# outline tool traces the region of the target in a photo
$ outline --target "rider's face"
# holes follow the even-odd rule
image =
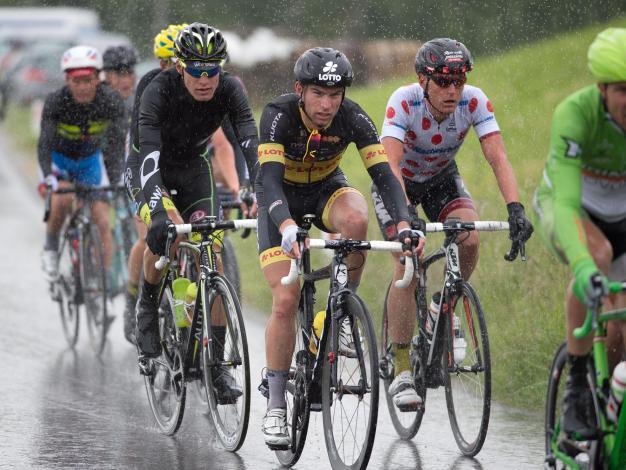
[[[198,78],[193,77],[189,73],[185,72],[180,62],[176,62],[176,67],[183,80],[185,87],[191,95],[196,101],[210,101],[214,95],[219,83],[219,73],[211,77],[204,75]]]
[[[344,87],[322,87],[315,85],[307,85],[303,87],[299,82],[296,82],[296,93],[302,96],[303,101],[307,116],[315,127],[320,129],[328,126],[336,115],[343,100],[344,91]]]
[[[626,82],[617,82],[619,83],[606,84],[600,84],[599,87],[601,94],[606,104],[607,110],[619,126],[626,131]]]
[[[449,82],[444,84],[444,86],[439,85],[433,77],[429,81],[425,75],[419,74],[419,82],[424,90],[428,82],[428,92],[431,105],[436,109],[430,111],[436,113],[438,111],[444,115],[446,115],[454,112],[457,106],[460,101],[464,86],[465,75],[453,76],[443,76]]]
[[[97,71],[94,70],[92,74],[80,76],[71,76],[70,74],[66,74],[66,83],[73,97],[76,102],[84,104],[92,102],[95,99],[97,88],[99,81]]]
[[[130,71],[126,72],[108,71],[105,74],[105,78],[108,84],[119,93],[124,100],[130,97],[135,87],[136,76],[134,72]]]

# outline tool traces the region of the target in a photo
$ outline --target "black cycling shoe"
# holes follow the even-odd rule
[[[596,436],[595,418],[592,393],[590,389],[585,375],[573,375],[569,374],[567,378],[563,401],[563,413],[561,419],[561,429],[569,438],[582,441],[592,439]]]
[[[131,344],[135,344],[135,339],[136,317],[135,318],[136,301],[137,299],[133,296],[127,293],[126,296],[126,305],[123,318],[124,320],[124,324],[123,328],[125,337]]]
[[[243,394],[243,390],[233,377],[228,367],[220,366],[213,370],[213,385],[216,392],[216,397],[218,404],[222,405],[227,404],[235,404],[238,398]]]
[[[136,345],[139,349],[141,355],[146,358],[152,358],[160,356],[162,351],[162,347],[160,339],[158,320],[158,312],[156,306],[151,306],[149,302],[144,302],[142,298],[137,305],[137,314],[136,318],[137,322],[135,332]]]

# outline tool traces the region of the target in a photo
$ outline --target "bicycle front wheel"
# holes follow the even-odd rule
[[[150,406],[156,421],[162,433],[172,435],[177,431],[183,419],[186,396],[186,386],[181,348],[184,343],[184,330],[176,327],[174,301],[171,289],[169,285],[164,288],[159,310],[159,327],[163,351],[160,357],[151,359],[150,374],[143,377]]]
[[[337,325],[339,350],[333,352],[331,337],[326,338],[321,390],[322,394],[322,409],[325,439],[331,465],[336,469],[361,469],[366,467],[370,457],[376,431],[379,393],[378,358],[376,342],[373,324],[366,306],[358,296],[351,294],[345,294],[343,307],[346,314]],[[330,361],[334,358],[334,366]]]
[[[387,309],[387,302],[389,294],[389,286],[384,301],[382,320],[380,354],[380,375],[383,380],[386,400],[392,422],[395,429],[401,439],[408,440],[413,438],[418,431],[421,424],[425,409],[423,404],[419,406],[414,410],[406,410],[402,411],[394,404],[391,396],[388,391],[389,387],[394,379],[395,371],[391,342],[388,329],[389,323],[389,313]],[[425,387],[417,387],[420,391],[423,399],[425,399]],[[416,357],[419,352],[411,348],[411,354]],[[412,371],[420,373],[414,366]],[[417,362],[416,358],[413,362]]]
[[[101,354],[105,346],[108,327],[106,280],[106,274],[104,263],[103,247],[99,231],[95,224],[88,224],[82,232],[81,241],[81,261],[80,265],[82,293],[91,345],[97,354]]]
[[[59,252],[58,277],[52,286],[53,291],[53,295],[58,304],[61,317],[64,334],[70,348],[74,348],[78,338],[79,328],[79,311],[77,299],[77,294],[80,288],[80,281],[78,269],[79,258],[78,253],[79,240],[75,235],[75,229],[66,227],[62,230],[63,235]]]
[[[202,364],[210,413],[219,439],[226,450],[235,451],[240,448],[245,439],[249,420],[250,400],[250,376],[247,340],[240,304],[232,286],[227,279],[220,275],[212,277],[205,291],[202,301],[207,307],[203,311],[204,325]],[[212,345],[212,356],[208,351]]]
[[[482,448],[487,432],[490,414],[491,396],[491,370],[489,345],[485,317],[476,292],[470,284],[463,282],[454,298],[446,297],[446,305],[454,307],[447,312],[453,312],[455,316],[445,315],[444,353],[442,358],[445,381],[445,394],[450,423],[457,444],[462,453],[467,456],[475,456]]]

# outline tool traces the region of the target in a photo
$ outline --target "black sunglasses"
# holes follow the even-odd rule
[[[461,88],[466,82],[467,78],[465,74],[457,75],[440,75],[434,74],[430,77],[437,86],[443,88],[447,88],[451,85],[453,85],[457,88]]]

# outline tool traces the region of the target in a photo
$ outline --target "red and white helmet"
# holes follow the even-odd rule
[[[64,52],[61,61],[61,68],[63,72],[66,72],[73,69],[92,69],[101,70],[103,66],[103,61],[102,56],[96,48],[89,46],[80,45],[71,48]]]

